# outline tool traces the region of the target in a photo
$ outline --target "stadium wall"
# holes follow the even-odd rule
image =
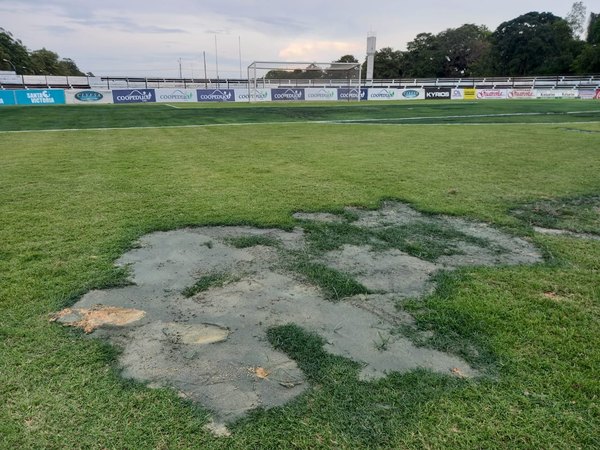
[[[113,89],[109,90],[83,89],[78,90],[44,89],[14,90],[0,90],[0,105],[105,104],[149,103],[246,102],[250,100],[263,102],[268,101],[357,101],[360,97],[360,101],[427,100],[445,101],[476,100],[537,99],[600,99],[600,89],[484,89],[466,88],[454,89],[446,87],[406,88],[405,89],[368,87],[359,89],[355,88],[270,88],[258,89],[250,95],[248,89]]]

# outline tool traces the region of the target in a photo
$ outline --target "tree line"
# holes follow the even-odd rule
[[[87,75],[81,71],[73,60],[69,58],[60,58],[58,54],[45,48],[33,51],[29,51],[25,45],[19,40],[14,38],[10,32],[0,27],[0,70],[13,71],[21,75],[32,75],[36,74],[68,76],[82,76]]]
[[[564,19],[548,12],[530,12],[503,23],[493,32],[483,25],[467,24],[457,28],[450,28],[437,34],[421,33],[408,43],[406,51],[395,50],[390,47],[383,48],[375,53],[374,78],[381,79],[403,78],[508,76],[563,75],[600,73],[600,14],[591,13],[585,27],[587,17],[585,7],[582,2],[575,2],[568,16]],[[345,55],[339,61],[358,62],[352,55]],[[363,65],[363,76],[366,71],[366,61]]]

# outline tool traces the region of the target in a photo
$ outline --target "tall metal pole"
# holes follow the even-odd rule
[[[219,75],[218,58],[218,51],[217,40],[217,36],[216,34],[214,35],[215,41],[215,53],[216,71],[216,76],[217,80],[219,79]]]
[[[178,59],[179,67],[179,77],[180,79],[184,78],[182,76],[182,58],[180,58]]]
[[[8,62],[12,67],[16,75],[17,71],[15,65],[9,60],[5,58],[3,58],[3,61]]]
[[[242,37],[238,36],[238,40],[239,58],[239,66],[240,74],[240,78],[241,80],[243,76],[242,73],[242,62],[241,43],[241,38]]]
[[[204,74],[205,84],[205,88],[207,88],[207,72],[206,57],[206,53],[207,52],[203,51],[203,56]]]

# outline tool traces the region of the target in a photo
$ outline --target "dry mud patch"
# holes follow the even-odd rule
[[[424,215],[401,203],[387,202],[377,211],[348,208],[343,215],[298,213],[299,226],[292,231],[243,227],[208,227],[153,233],[140,239],[139,246],[123,255],[116,264],[130,268],[131,285],[122,288],[90,291],[75,306],[54,316],[57,322],[82,328],[93,337],[105,338],[124,349],[119,358],[123,376],[158,386],[172,386],[183,396],[211,409],[217,423],[231,422],[257,407],[273,407],[286,403],[307,389],[306,379],[294,360],[271,346],[266,337],[267,329],[293,323],[324,338],[326,351],[361,363],[360,378],[367,380],[377,379],[391,372],[404,372],[420,368],[457,376],[475,377],[478,373],[457,356],[417,346],[397,332],[399,325],[411,324],[412,317],[396,307],[401,299],[425,296],[435,287],[431,278],[438,272],[468,265],[500,265],[531,264],[541,261],[541,255],[528,241],[505,234],[489,226],[456,218]],[[342,298],[330,294],[343,291],[349,282],[360,289]],[[316,267],[316,273],[308,274],[298,267]],[[201,284],[208,276],[221,282]],[[297,265],[299,259],[309,265]]]

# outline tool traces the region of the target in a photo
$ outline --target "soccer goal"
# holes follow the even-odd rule
[[[353,100],[360,100],[361,84],[361,63],[327,62],[328,63],[309,62],[255,61],[248,66],[248,98],[249,102],[258,101],[264,98],[268,89],[320,88],[327,89],[341,89],[345,92],[344,99]]]

